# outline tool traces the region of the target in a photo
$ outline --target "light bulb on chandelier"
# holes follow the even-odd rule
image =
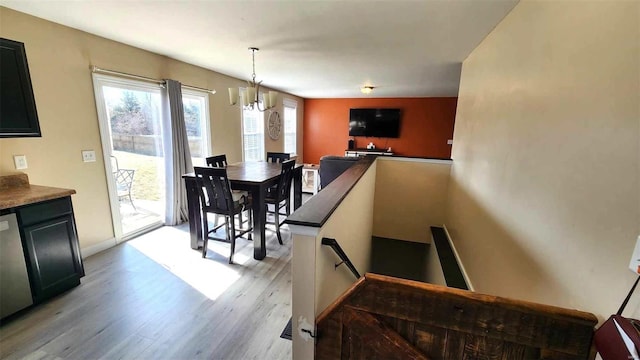
[[[250,47],[249,49],[252,53],[252,66],[253,64],[252,80],[247,82],[248,86],[245,88],[228,88],[230,105],[241,104],[243,108],[253,110],[254,108],[262,112],[274,108],[276,105],[278,92],[272,91],[265,92],[262,97],[262,101],[261,103],[259,98],[260,92],[260,86],[263,81],[256,82],[255,65],[255,52],[260,50],[258,48]],[[262,109],[260,105],[262,103]]]

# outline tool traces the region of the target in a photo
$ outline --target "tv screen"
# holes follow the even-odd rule
[[[401,113],[400,109],[376,109],[370,108],[368,109],[350,109],[349,128],[349,136],[379,137],[386,138],[395,138],[399,137],[400,129],[400,117]]]

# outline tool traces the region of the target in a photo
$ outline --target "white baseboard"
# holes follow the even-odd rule
[[[475,289],[472,283],[461,259],[454,244],[451,236],[445,224],[442,225],[445,231],[447,238],[452,249],[457,262],[459,266],[465,280],[467,284],[468,289],[471,291],[475,291]]]
[[[83,259],[103,251],[117,245],[115,237],[105,240],[98,243],[81,249],[81,255]]]

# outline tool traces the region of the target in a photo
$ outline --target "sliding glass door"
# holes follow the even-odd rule
[[[163,150],[163,134],[159,85],[94,74],[94,84],[105,162],[105,166],[112,210],[114,229],[117,241],[125,240],[143,232],[163,225],[165,216],[165,164]]]
[[[163,225],[165,220],[166,204],[165,170],[167,165],[164,153],[164,143],[170,141],[170,129],[165,128],[170,125],[163,121],[160,88],[159,84],[103,75],[93,73],[94,86],[107,178],[115,235],[118,242],[122,241]],[[209,115],[208,93],[199,91],[183,89],[183,106],[189,146],[194,166],[205,166],[205,157],[210,156]]]

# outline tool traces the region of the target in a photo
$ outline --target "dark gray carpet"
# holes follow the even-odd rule
[[[371,272],[389,276],[418,281],[425,281],[427,259],[429,248],[429,244],[399,240],[377,237],[372,237],[371,264]],[[401,258],[401,261],[396,260]]]
[[[292,340],[292,319],[290,318],[287,324],[283,330],[280,336],[281,338],[285,339]]]

